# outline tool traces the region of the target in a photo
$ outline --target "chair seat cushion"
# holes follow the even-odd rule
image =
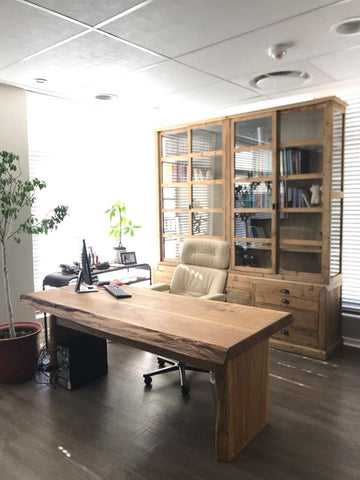
[[[174,271],[170,286],[170,293],[195,297],[198,297],[210,294],[223,293],[226,280],[226,271],[214,268],[210,268],[194,265],[179,264]]]

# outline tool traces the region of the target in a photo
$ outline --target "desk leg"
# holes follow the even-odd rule
[[[260,431],[268,424],[269,400],[269,340],[267,339],[251,348],[242,354],[230,360],[221,368],[215,371],[216,378],[217,406],[215,442],[216,458],[220,461],[229,461]]]

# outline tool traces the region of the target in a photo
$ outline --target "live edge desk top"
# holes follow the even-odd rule
[[[183,361],[215,372],[217,394],[216,447],[217,460],[229,460],[249,442],[254,435],[266,425],[268,418],[268,339],[271,335],[292,322],[291,314],[284,312],[168,294],[147,289],[127,286],[126,290],[132,294],[132,298],[116,299],[104,290],[93,293],[76,294],[73,287],[68,286],[60,288],[21,295],[20,302],[36,309],[50,313],[54,324],[117,341],[136,348]]]

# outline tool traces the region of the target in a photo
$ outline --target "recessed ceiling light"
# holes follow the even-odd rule
[[[278,91],[290,90],[298,87],[305,83],[305,82],[311,78],[307,72],[297,71],[276,71],[260,75],[256,77],[250,81],[250,86],[254,87],[268,93],[274,93]]]
[[[360,33],[360,17],[353,17],[342,21],[336,24],[331,27],[331,31],[338,34],[339,35],[356,35]]]
[[[36,78],[34,78],[34,80],[36,83],[43,84],[48,82],[48,80],[44,78],[38,77]]]
[[[116,99],[118,96],[114,94],[99,94],[94,97],[98,100],[100,100],[107,101]]]

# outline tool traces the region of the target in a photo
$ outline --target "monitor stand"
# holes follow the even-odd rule
[[[97,292],[98,290],[95,286],[91,285],[89,285],[81,284],[76,290],[77,293]]]
[[[83,284],[81,283],[83,278],[83,273],[82,269],[81,269],[78,276],[77,281],[75,288],[75,292],[80,293],[86,293],[93,292],[97,292],[98,290],[95,286],[91,285]]]

